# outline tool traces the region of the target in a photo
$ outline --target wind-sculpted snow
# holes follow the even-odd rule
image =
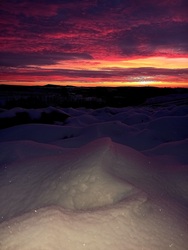
[[[172,106],[163,109],[147,107],[143,108],[106,108],[94,110],[65,108],[61,110],[70,116],[62,125],[31,124],[15,126],[0,130],[0,244],[0,250],[79,250],[83,249],[92,250],[165,250],[169,249],[178,250],[186,250],[188,243],[188,191],[187,124],[186,108]]]

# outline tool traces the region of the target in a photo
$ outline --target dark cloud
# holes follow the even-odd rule
[[[122,50],[122,53],[126,55],[153,55],[151,54],[158,55],[163,54],[165,48],[166,50],[167,56],[171,48],[174,54],[181,52],[187,53],[188,49],[187,41],[188,39],[188,24],[182,23],[178,24],[173,22],[171,23],[167,22],[162,25],[161,24],[149,25],[143,25],[134,28],[129,31],[122,32],[119,38],[119,45]],[[161,47],[163,49],[161,53],[160,51]]]
[[[49,54],[44,52],[43,54],[35,53],[23,53],[25,54],[17,53],[0,53],[0,66],[11,67],[18,67],[22,66],[23,67],[29,65],[37,65],[35,66],[44,65],[51,65],[55,64],[59,61],[61,60],[86,59],[92,59],[92,58],[89,54],[79,53],[53,53]]]
[[[101,78],[99,79],[105,78],[109,78],[120,77],[121,79],[125,78],[130,77],[132,78],[141,76],[144,77],[156,77],[160,76],[161,77],[176,76],[181,77],[188,80],[188,69],[169,69],[146,67],[144,67],[139,68],[131,68],[127,69],[113,68],[109,71],[109,69],[104,69],[97,71],[89,70],[57,69],[53,70],[49,69],[38,69],[36,73],[35,68],[32,72],[32,68],[28,71],[16,71],[12,70],[11,72],[14,74],[29,76],[51,76],[55,75],[64,76],[75,78]]]

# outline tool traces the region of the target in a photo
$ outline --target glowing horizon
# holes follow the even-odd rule
[[[2,2],[0,6],[1,13],[0,22],[1,35],[0,40],[1,44],[0,55],[0,83],[12,85],[43,85],[48,84],[82,86],[137,86],[188,87],[188,59],[186,34],[187,16],[185,12],[185,6],[178,0],[170,6],[166,0],[155,3],[145,0],[139,4],[111,0],[97,1],[68,1],[47,0],[45,5],[36,1],[31,2],[27,0],[10,1]]]

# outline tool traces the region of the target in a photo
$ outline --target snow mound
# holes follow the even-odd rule
[[[96,249],[103,250],[165,250],[169,249],[180,250],[188,249],[188,216],[187,212],[188,204],[188,159],[187,155],[188,137],[187,128],[188,122],[187,109],[186,105],[179,107],[172,104],[165,107],[130,107],[118,109],[109,107],[95,110],[85,109],[62,108],[61,111],[69,116],[64,123],[59,122],[59,125],[35,124],[24,124],[0,130],[0,250],[79,250],[83,249],[92,250]],[[37,111],[33,110],[30,117],[37,119]],[[22,109],[16,108],[12,113],[18,112],[23,113]],[[44,110],[45,114],[51,113],[51,109]]]
[[[54,141],[71,137],[78,136],[80,133],[80,128],[75,127],[54,125],[38,124],[27,124],[25,125],[20,125],[0,130],[0,140],[1,142],[10,141],[15,140],[13,141],[20,140],[30,140],[41,143],[49,143],[53,141]]]
[[[63,156],[36,158],[30,161],[19,161],[9,165],[1,176],[0,198],[2,202],[0,208],[2,222],[0,226],[0,242],[1,250],[36,250],[61,249],[72,250],[91,249],[112,250],[116,249],[121,250],[151,249],[155,250],[172,248],[178,250],[184,250],[188,243],[187,236],[188,230],[186,220],[186,210],[171,198],[173,189],[171,184],[166,183],[156,170],[155,163],[149,158],[129,147],[120,145],[113,142],[108,138],[101,138],[79,149],[73,150]],[[180,191],[185,192],[184,185]]]
[[[30,161],[19,161],[6,166],[4,173],[1,177],[1,183],[2,187],[0,191],[0,197],[2,201],[1,207],[1,214],[5,220],[24,212],[37,208],[50,205],[60,205],[66,208],[78,210],[82,209],[84,210],[102,207],[116,203],[125,198],[141,191],[130,182],[132,178],[136,178],[139,174],[137,165],[144,161],[143,156],[135,151],[127,147],[123,147],[123,152],[119,149],[120,145],[114,144],[109,138],[98,140],[80,149],[75,150],[68,154],[60,156],[37,158]],[[22,149],[23,154],[25,149]],[[40,187],[39,191],[37,187]]]
[[[5,128],[18,125],[20,124],[33,123],[53,124],[56,122],[60,122],[62,123],[70,116],[61,110],[53,107],[51,107],[40,109],[26,109],[17,107],[9,110],[5,110],[4,112],[0,112],[0,128]]]

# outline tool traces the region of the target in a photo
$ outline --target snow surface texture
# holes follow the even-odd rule
[[[63,125],[25,124],[0,130],[0,172],[0,250],[79,250],[83,249],[92,250],[186,250],[188,245],[188,129],[188,123],[187,106],[173,106],[163,108],[158,107],[126,108],[102,108],[97,110],[77,109],[61,109],[62,113],[66,113],[69,117]]]

